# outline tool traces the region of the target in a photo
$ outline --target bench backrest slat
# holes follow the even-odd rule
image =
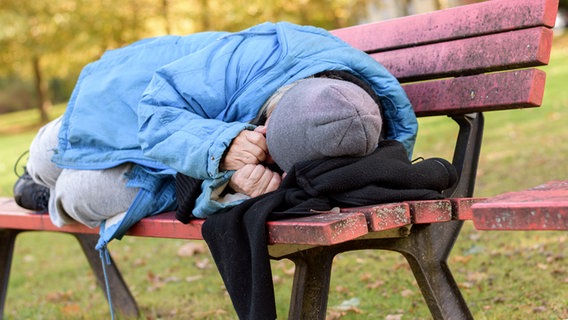
[[[467,77],[460,77],[441,80],[437,81],[421,82],[403,85],[417,116],[451,115],[507,109],[536,107],[541,106],[544,92],[546,75],[544,71],[536,69],[526,69],[506,72],[484,74]]]
[[[405,82],[454,76],[468,75],[509,69],[544,65],[548,64],[553,36],[552,30],[544,27],[537,27],[514,32],[502,33],[472,38],[462,39],[453,41],[372,54],[374,58],[382,64],[401,82]]]
[[[442,42],[457,39],[518,29],[540,26],[553,27],[555,22],[558,0],[495,0],[469,5],[467,11],[460,8],[454,8],[417,15],[334,30],[332,32],[353,46],[369,53],[389,50],[431,43]]]

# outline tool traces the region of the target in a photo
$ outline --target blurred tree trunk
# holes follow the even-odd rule
[[[162,0],[161,10],[162,16],[164,20],[165,26],[165,30],[166,34],[170,34],[172,33],[172,29],[169,14],[169,9],[170,5],[169,4],[169,0]]]
[[[402,16],[407,16],[411,15],[410,6],[412,2],[412,0],[401,0],[400,3],[402,12]]]
[[[209,9],[208,2],[208,0],[200,0],[200,8],[201,12],[200,17],[200,22],[201,24],[200,27],[202,29],[197,31],[207,31],[211,30],[211,22],[210,17],[211,13]]]
[[[440,10],[445,9],[449,7],[448,2],[448,0],[434,0],[434,5],[436,10]]]
[[[52,105],[48,92],[48,86],[47,82],[44,78],[43,73],[41,68],[40,57],[34,56],[32,59],[33,72],[34,80],[35,87],[38,100],[38,104],[40,115],[40,119],[43,124],[49,121],[48,112]]]

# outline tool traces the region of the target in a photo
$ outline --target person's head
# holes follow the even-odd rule
[[[274,110],[268,110],[267,132],[266,136],[268,149],[272,158],[282,170],[287,171],[296,163],[302,161],[319,159],[327,157],[350,156],[364,156],[373,152],[377,146],[382,126],[382,120],[379,106],[367,92],[357,85],[348,81],[326,78],[309,78],[294,82],[291,86],[286,88],[275,95]]]

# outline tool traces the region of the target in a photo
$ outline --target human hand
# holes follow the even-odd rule
[[[221,170],[237,170],[248,164],[256,165],[266,160],[268,151],[265,135],[266,133],[266,127],[260,126],[253,131],[247,130],[242,131],[234,138],[229,147],[227,152],[221,162],[220,167]]]
[[[281,177],[278,173],[274,172],[260,164],[247,164],[234,173],[229,182],[229,186],[235,191],[239,193],[245,194],[251,197],[255,197],[276,190],[279,186],[281,182]]]

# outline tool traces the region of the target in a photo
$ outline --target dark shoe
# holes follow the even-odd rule
[[[444,159],[438,158],[432,158],[434,159],[432,160],[437,162],[448,170],[449,178],[448,187],[444,189],[441,193],[445,196],[450,198],[457,187],[459,180],[459,176],[456,169],[451,163]]]
[[[457,185],[458,179],[457,171],[453,165],[445,159],[439,158],[430,158],[413,164],[414,180],[415,178],[416,183],[420,183],[420,187],[438,191],[447,196],[451,194]]]
[[[23,208],[35,211],[35,212],[42,213],[47,211],[50,192],[47,187],[35,183],[27,171],[27,169],[19,178],[14,185],[13,192],[16,203]]]

